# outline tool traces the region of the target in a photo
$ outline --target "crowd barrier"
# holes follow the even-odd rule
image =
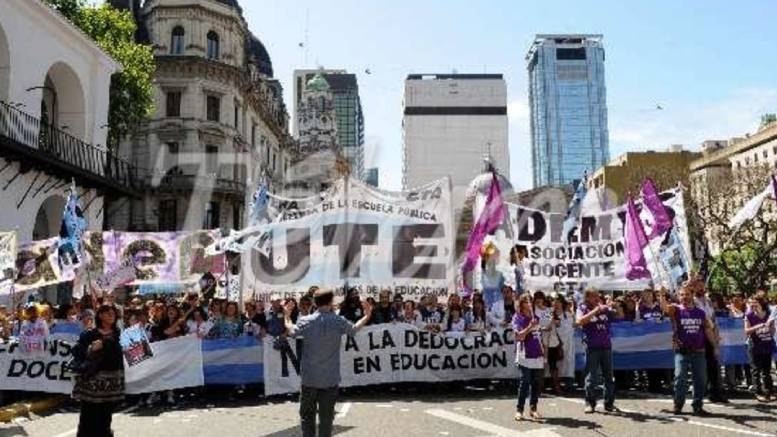
[[[425,332],[404,324],[371,326],[343,342],[343,365],[340,370],[347,385],[362,385],[419,380],[437,380],[444,381],[512,377],[515,373],[513,361],[515,348],[509,330],[492,331],[479,338],[470,334],[462,338],[443,337]],[[270,337],[263,340],[245,336],[234,339],[198,339],[194,335],[152,343],[154,357],[126,369],[128,393],[140,393],[204,385],[228,385],[265,384],[265,390],[270,394],[291,392],[298,381],[299,359],[296,342],[291,341],[287,348],[274,347]],[[77,337],[72,326],[60,324],[52,328],[47,350],[34,356],[21,352],[14,343],[0,344],[0,390],[17,390],[62,393],[70,393],[73,381],[62,365],[69,359],[70,349]],[[672,368],[674,364],[671,346],[672,328],[670,322],[658,323],[616,323],[612,325],[614,366],[616,370]],[[721,365],[729,365],[749,363],[742,319],[719,318],[718,322],[721,334]],[[575,366],[582,371],[585,363],[584,348],[578,332],[574,346]]]

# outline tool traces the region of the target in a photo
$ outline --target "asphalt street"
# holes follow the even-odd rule
[[[711,416],[702,418],[689,415],[675,416],[669,410],[672,405],[670,397],[633,392],[619,398],[617,404],[621,411],[613,414],[597,413],[585,414],[580,393],[567,396],[546,396],[540,399],[540,412],[545,416],[542,423],[514,422],[515,400],[510,387],[485,385],[468,387],[460,385],[436,386],[430,390],[376,387],[344,393],[337,408],[336,435],[343,437],[360,436],[439,436],[462,437],[511,436],[538,437],[575,436],[641,436],[650,437],[685,436],[724,437],[777,435],[777,403],[762,404],[748,398],[733,399],[729,404],[707,404]],[[181,399],[175,408],[125,406],[114,417],[115,436],[154,436],[177,437],[214,436],[228,437],[255,436],[290,437],[299,435],[297,405],[292,397],[264,399],[255,392],[248,392],[236,398],[219,395],[190,394]],[[25,436],[74,437],[78,414],[76,405],[69,404],[44,416],[18,420],[14,423],[0,426],[0,437]]]

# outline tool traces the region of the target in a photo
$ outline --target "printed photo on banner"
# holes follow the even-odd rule
[[[120,335],[120,343],[125,360],[128,366],[134,366],[154,356],[151,345],[145,330],[138,325],[135,325],[122,331]]]
[[[16,262],[17,250],[17,239],[16,232],[0,232],[0,294],[9,292],[11,284],[12,285],[15,279],[14,275]]]

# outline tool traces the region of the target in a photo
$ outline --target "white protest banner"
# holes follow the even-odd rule
[[[607,290],[643,289],[649,285],[649,280],[630,281],[625,276],[623,226],[625,207],[593,212],[585,211],[578,227],[573,231],[570,244],[565,244],[562,240],[563,214],[553,214],[508,203],[509,217],[513,238],[498,236],[492,240],[499,248],[501,257],[498,266],[511,284],[514,276],[508,259],[512,246],[525,247],[527,255],[522,263],[526,289],[552,289],[558,285],[576,289],[591,287]],[[663,239],[654,239],[644,253],[655,284],[668,284],[670,275],[665,273],[659,258],[663,245],[677,249],[674,245],[679,240],[686,254],[690,253],[687,225],[682,190],[672,190],[659,195],[673,219],[673,231],[666,234]],[[648,222],[650,215],[638,204],[643,222]]]
[[[153,357],[125,369],[126,393],[131,394],[149,393],[188,387],[200,386],[204,384],[203,367],[203,357],[201,347],[201,341],[195,334],[153,343]]]
[[[286,199],[270,195],[268,204],[269,224],[241,231],[242,238],[250,239],[256,234],[271,233],[271,243],[268,255],[255,249],[243,258],[243,275],[244,293],[266,295],[273,292],[300,293],[314,285],[334,288],[355,287],[365,295],[375,295],[382,287],[415,299],[428,292],[445,296],[453,283],[454,228],[452,222],[450,181],[443,179],[412,191],[402,192],[385,192],[351,178],[338,180],[329,190],[311,198],[301,199]]]
[[[49,239],[31,242],[20,245],[16,260],[17,275],[15,285],[15,291],[22,291],[39,288],[46,285],[56,284],[62,282],[74,279],[62,272],[59,265],[57,249],[59,237]]]
[[[514,337],[511,329],[501,329],[479,334],[468,334],[462,337],[452,337],[419,330],[410,324],[387,324],[368,327],[351,337],[343,336],[340,371],[342,380],[341,387],[404,382],[436,382],[494,378],[501,379],[516,378]],[[302,340],[290,339],[287,347],[274,347],[274,339],[266,338],[264,346],[264,378],[265,394],[270,395],[297,392],[300,386],[299,367],[299,345]]]
[[[10,292],[10,285],[12,285],[15,278],[15,268],[17,252],[17,239],[16,232],[0,232],[0,294]]]
[[[73,381],[70,374],[65,371],[64,365],[70,358],[70,352],[76,338],[72,336],[71,341],[60,339],[49,340],[44,351],[36,353],[24,353],[16,342],[6,343],[0,343],[0,390],[16,390],[68,394],[72,393]]]

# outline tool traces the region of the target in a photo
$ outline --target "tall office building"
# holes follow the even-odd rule
[[[337,139],[343,155],[347,160],[351,168],[351,174],[359,179],[364,179],[364,119],[360,99],[357,79],[355,74],[349,74],[344,70],[333,70],[318,69],[314,70],[294,70],[294,107],[295,111],[294,136],[299,139],[300,113],[300,107],[305,86],[316,74],[320,73],[327,82],[334,97],[334,103],[337,120]]]
[[[609,148],[604,70],[605,52],[602,43],[602,35],[566,34],[562,35],[537,35],[526,57],[529,79],[529,97],[531,120],[533,177],[534,187],[568,184],[580,179],[585,171],[592,172],[609,161]]]
[[[453,201],[457,208],[461,206],[466,189],[474,178],[482,173],[484,156],[490,155],[491,160],[501,174],[509,178],[508,126],[506,100],[506,83],[501,74],[438,74],[428,75],[414,74],[408,76],[405,82],[403,130],[403,189],[414,188],[446,176],[451,176],[454,192]]]

